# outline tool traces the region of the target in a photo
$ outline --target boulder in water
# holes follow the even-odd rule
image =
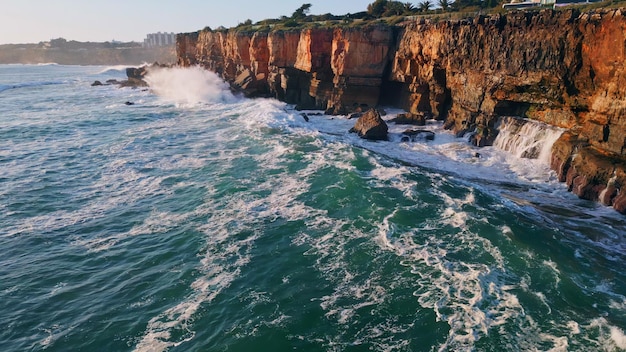
[[[431,131],[427,130],[415,129],[408,129],[403,132],[402,141],[412,141],[423,140],[430,141],[434,140],[435,136],[435,133]]]
[[[359,118],[356,123],[354,127],[350,129],[350,132],[356,133],[361,137],[365,139],[374,140],[387,140],[388,128],[387,124],[385,122],[381,117],[379,111],[375,109],[370,109]]]

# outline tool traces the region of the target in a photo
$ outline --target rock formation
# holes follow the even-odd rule
[[[361,137],[365,139],[376,140],[387,140],[388,136],[388,127],[385,121],[382,119],[379,111],[375,109],[371,109],[359,117],[353,128],[349,130],[352,133],[357,133]]]
[[[394,27],[378,24],[355,28],[342,27],[263,32],[205,31],[178,35],[177,50],[180,66],[199,65],[216,72],[251,96],[271,96],[306,109],[318,109],[337,114],[362,111],[382,104],[404,108],[410,117],[426,116],[445,121],[445,126],[459,134],[472,133],[472,141],[478,146],[491,145],[498,133],[499,116],[518,116],[567,129],[553,147],[551,166],[570,190],[582,198],[599,201],[626,214],[626,10],[599,10],[582,13],[575,9],[562,10],[521,11],[449,21],[413,20]]]

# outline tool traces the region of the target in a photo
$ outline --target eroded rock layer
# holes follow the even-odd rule
[[[445,120],[445,126],[459,134],[473,132],[472,142],[480,146],[492,144],[497,135],[498,117],[503,116],[518,116],[567,129],[554,146],[551,166],[574,193],[582,198],[599,201],[626,214],[626,10],[602,10],[584,13],[571,9],[563,11],[516,12],[451,21],[416,20],[394,27],[379,24],[355,28],[343,27],[264,32],[204,31],[178,35],[177,42],[179,64],[183,66],[200,65],[215,72],[249,96],[272,96],[305,109],[319,109],[338,114],[364,110],[382,104],[405,108],[410,114]]]

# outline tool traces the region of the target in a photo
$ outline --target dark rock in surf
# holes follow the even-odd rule
[[[352,119],[359,118],[364,115],[363,114],[362,112],[355,112],[357,113],[353,113],[348,116],[348,119]]]
[[[90,85],[93,86],[102,86],[103,84],[103,83],[97,80],[95,81]]]
[[[382,119],[378,110],[374,109],[370,109],[359,118],[356,123],[354,127],[350,129],[350,132],[357,133],[361,137],[365,139],[374,140],[387,140],[388,136],[388,127],[384,120]]]
[[[394,118],[390,121],[399,124],[406,124],[413,125],[422,126],[426,124],[426,119],[427,117],[425,113],[421,113],[417,114],[413,113],[403,113],[399,114]]]
[[[622,189],[618,195],[613,199],[613,208],[622,214],[626,214],[626,192]]]
[[[118,82],[120,87],[130,87],[134,88],[141,87],[147,87],[148,83],[145,81],[145,77],[148,73],[149,69],[162,68],[166,66],[156,63],[148,66],[130,67],[126,68],[127,80],[122,81]]]
[[[424,140],[429,141],[433,141],[435,137],[435,133],[431,131],[426,130],[414,129],[408,129],[403,132],[403,142],[405,136],[410,141]]]

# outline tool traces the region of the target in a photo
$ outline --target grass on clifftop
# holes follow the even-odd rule
[[[510,11],[502,8],[502,3],[508,3],[510,0],[494,1],[489,3],[494,7],[486,8],[481,6],[486,2],[478,0],[457,0],[444,11],[442,8],[430,9],[434,4],[427,0],[419,3],[419,8],[413,7],[408,3],[402,3],[394,1],[377,0],[368,6],[368,11],[338,16],[329,13],[321,15],[307,15],[310,4],[305,4],[298,8],[291,17],[284,16],[274,19],[265,19],[254,23],[250,20],[246,20],[235,27],[229,28],[221,27],[213,30],[207,26],[204,31],[233,31],[245,33],[299,30],[313,28],[355,28],[373,25],[383,25],[398,26],[405,22],[416,20],[420,18],[429,19],[434,21],[459,20],[480,15],[503,14]],[[626,0],[606,0],[601,2],[591,3],[585,3],[556,8],[560,11],[575,8],[582,12],[600,9],[609,9],[626,7]],[[515,11],[538,11],[544,9],[552,9],[551,5],[518,10]],[[372,13],[371,7],[382,3],[386,4],[379,13]],[[393,6],[397,8],[394,13]],[[440,5],[443,0],[439,0]],[[399,4],[405,6],[401,8]]]

